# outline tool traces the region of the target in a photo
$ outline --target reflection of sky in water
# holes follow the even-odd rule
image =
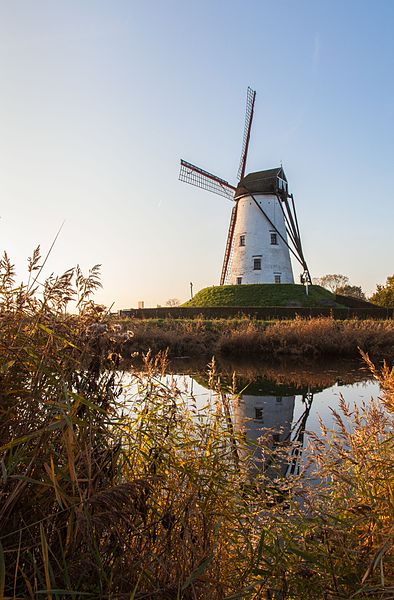
[[[309,431],[319,432],[320,428],[319,417],[329,429],[333,424],[331,409],[339,411],[340,397],[342,395],[346,403],[351,406],[354,404],[361,407],[362,402],[368,402],[372,397],[375,398],[379,395],[380,389],[379,384],[373,380],[345,385],[335,385],[314,394],[313,401],[306,427]],[[303,411],[302,400],[300,396],[296,396],[294,416],[295,421],[300,416]]]
[[[325,389],[309,394],[306,388],[302,397],[299,389],[289,386],[286,390],[283,385],[276,387],[274,382],[262,379],[253,387],[254,395],[247,389],[233,405],[234,426],[236,430],[245,432],[249,445],[249,452],[254,456],[252,471],[260,470],[264,463],[270,472],[269,464],[265,460],[265,447],[274,448],[291,440],[299,442],[301,454],[296,458],[297,450],[293,447],[294,459],[289,465],[288,460],[278,461],[275,473],[284,475],[291,472],[297,472],[300,459],[308,443],[308,434],[304,430],[320,434],[320,418],[328,429],[335,428],[332,410],[341,414],[340,407],[341,396],[350,408],[355,404],[359,406],[378,396],[380,391],[378,383],[373,380],[348,384],[337,383]],[[187,387],[191,385],[199,405],[204,405],[211,392],[195,381],[188,380]]]
[[[320,418],[328,429],[335,428],[332,409],[341,415],[340,405],[341,395],[351,410],[354,404],[360,407],[364,403],[368,403],[371,398],[378,398],[380,391],[379,384],[373,379],[344,384],[347,377],[334,376],[329,380],[338,382],[323,389],[317,386],[316,379],[305,379],[313,382],[314,387],[310,387],[304,382],[301,388],[291,383],[284,383],[282,377],[280,383],[265,377],[257,377],[248,386],[245,379],[239,383],[243,392],[232,404],[233,421],[235,429],[246,434],[247,445],[241,451],[245,457],[253,455],[253,463],[252,472],[261,468],[263,464],[269,466],[265,459],[267,449],[289,444],[290,441],[298,441],[301,458],[308,443],[308,431],[320,434]],[[199,373],[194,378],[189,375],[167,375],[157,378],[152,386],[165,384],[170,390],[175,387],[181,392],[183,397],[196,407],[203,414],[215,404],[216,393],[208,389],[208,379],[204,373]],[[131,374],[124,373],[123,383],[128,390],[129,408],[132,414],[135,400],[141,399],[135,380]],[[282,474],[298,471],[299,460],[295,458],[290,464],[285,460],[280,460],[278,464]],[[291,451],[297,454],[297,446]]]
[[[260,379],[253,391],[258,393],[253,394],[251,389],[246,388],[239,403],[235,404],[235,412],[238,412],[238,423],[242,413],[245,419],[253,419],[261,424],[257,426],[277,427],[280,420],[281,411],[283,415],[283,426],[288,426],[289,414],[293,416],[293,425],[300,421],[305,410],[305,404],[299,390],[290,386],[286,392],[279,386],[276,392],[275,383],[269,381],[270,393],[264,393],[263,388],[267,380]],[[320,429],[319,419],[322,419],[326,427],[330,428],[334,425],[331,410],[339,411],[340,395],[344,397],[345,402],[351,406],[355,404],[359,406],[364,402],[377,397],[380,391],[379,385],[374,379],[361,382],[346,384],[338,383],[327,388],[313,393],[313,398],[305,429],[319,433]],[[184,394],[186,398],[192,395],[198,409],[203,409],[214,396],[214,392],[188,375],[167,375],[161,378],[161,382],[169,386],[175,381],[176,385]],[[130,384],[128,396],[138,392],[131,377],[126,374],[123,383],[126,387]],[[258,412],[261,407],[264,414],[259,417]],[[130,408],[132,409],[132,400]]]
[[[306,426],[307,430],[318,432],[320,431],[319,417],[321,418],[326,426],[330,428],[333,424],[331,409],[339,411],[340,394],[344,397],[346,403],[352,406],[354,403],[359,406],[364,402],[368,402],[372,397],[376,398],[380,391],[379,384],[373,380],[344,385],[340,383],[313,394],[313,400]],[[177,381],[180,388],[187,394],[193,393],[199,408],[202,408],[207,402],[212,392],[202,385],[188,376],[177,376]],[[305,406],[302,400],[302,396],[296,393],[297,389],[294,389],[295,394],[290,398],[295,398],[293,419],[293,423],[297,422],[304,412]],[[248,398],[248,403],[253,403],[253,398],[257,399],[258,404],[264,396],[256,395],[255,397],[246,390],[244,396]],[[283,392],[278,391],[278,396],[283,398],[282,402],[284,406],[286,396],[283,396]],[[266,395],[267,400],[273,396]],[[288,413],[285,409],[284,415]],[[270,426],[267,422],[264,425]]]

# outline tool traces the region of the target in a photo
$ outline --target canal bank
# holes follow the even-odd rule
[[[168,349],[170,357],[198,356],[209,357],[254,357],[264,361],[286,357],[304,357],[310,360],[325,358],[356,358],[360,356],[360,350],[370,355],[373,360],[394,360],[394,320],[359,319],[337,320],[330,316],[305,319],[298,317],[291,320],[266,321],[245,317],[221,319],[217,318],[207,319],[201,316],[193,319],[144,319],[115,317],[108,325],[107,335],[100,333],[102,344],[108,339],[107,348],[120,353],[122,357],[127,358],[136,352],[143,353],[150,351],[154,353]]]

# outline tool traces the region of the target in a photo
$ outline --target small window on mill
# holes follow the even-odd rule
[[[240,235],[239,244],[241,246],[245,246],[245,235]]]
[[[242,283],[242,277],[237,277],[237,285],[241,285]]]
[[[263,408],[257,408],[256,406],[255,411],[255,420],[262,421],[263,421]]]
[[[253,269],[256,270],[261,270],[261,258],[254,258],[253,261]]]
[[[278,233],[272,233],[270,234],[271,238],[271,245],[278,245],[277,234]]]
[[[281,275],[279,274],[275,274],[274,276],[274,280],[275,284],[280,284],[281,282]]]

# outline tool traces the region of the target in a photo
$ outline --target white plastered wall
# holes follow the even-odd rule
[[[258,207],[252,197],[246,196],[238,201],[237,217],[233,237],[233,251],[231,268],[228,280],[229,284],[236,285],[241,277],[241,284],[275,283],[275,275],[280,275],[280,283],[294,283],[294,280],[289,249],[277,233],[277,245],[271,245],[271,233],[275,233],[275,230]],[[283,237],[287,240],[285,222],[278,198],[274,195],[254,194],[255,199]],[[255,258],[261,258],[261,270],[255,269]],[[240,245],[241,236],[245,236],[245,245]]]
[[[289,440],[292,426],[295,403],[295,396],[258,396],[243,394],[234,405],[234,426],[236,431],[244,433],[246,437],[246,446],[240,449],[241,458],[246,459],[253,454],[254,470],[264,462],[265,452],[265,445],[272,449],[276,443],[283,443]],[[284,475],[288,465],[286,460],[282,466]],[[259,439],[264,435],[264,443]]]

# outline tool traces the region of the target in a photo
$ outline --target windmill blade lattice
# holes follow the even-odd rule
[[[245,120],[244,133],[243,140],[240,163],[238,173],[238,179],[240,180],[244,177],[249,143],[254,110],[254,106],[256,94],[257,93],[248,86],[247,93],[246,111]]]
[[[237,215],[237,211],[238,203],[236,202],[232,210],[231,218],[229,227],[227,240],[225,253],[221,275],[220,281],[220,285],[223,285],[228,282],[228,277],[231,264],[234,247],[232,242],[233,242],[234,231]]]
[[[183,160],[181,160],[181,166],[179,176],[179,180],[214,193],[227,198],[233,201],[234,193],[236,188],[224,180],[194,165]]]

